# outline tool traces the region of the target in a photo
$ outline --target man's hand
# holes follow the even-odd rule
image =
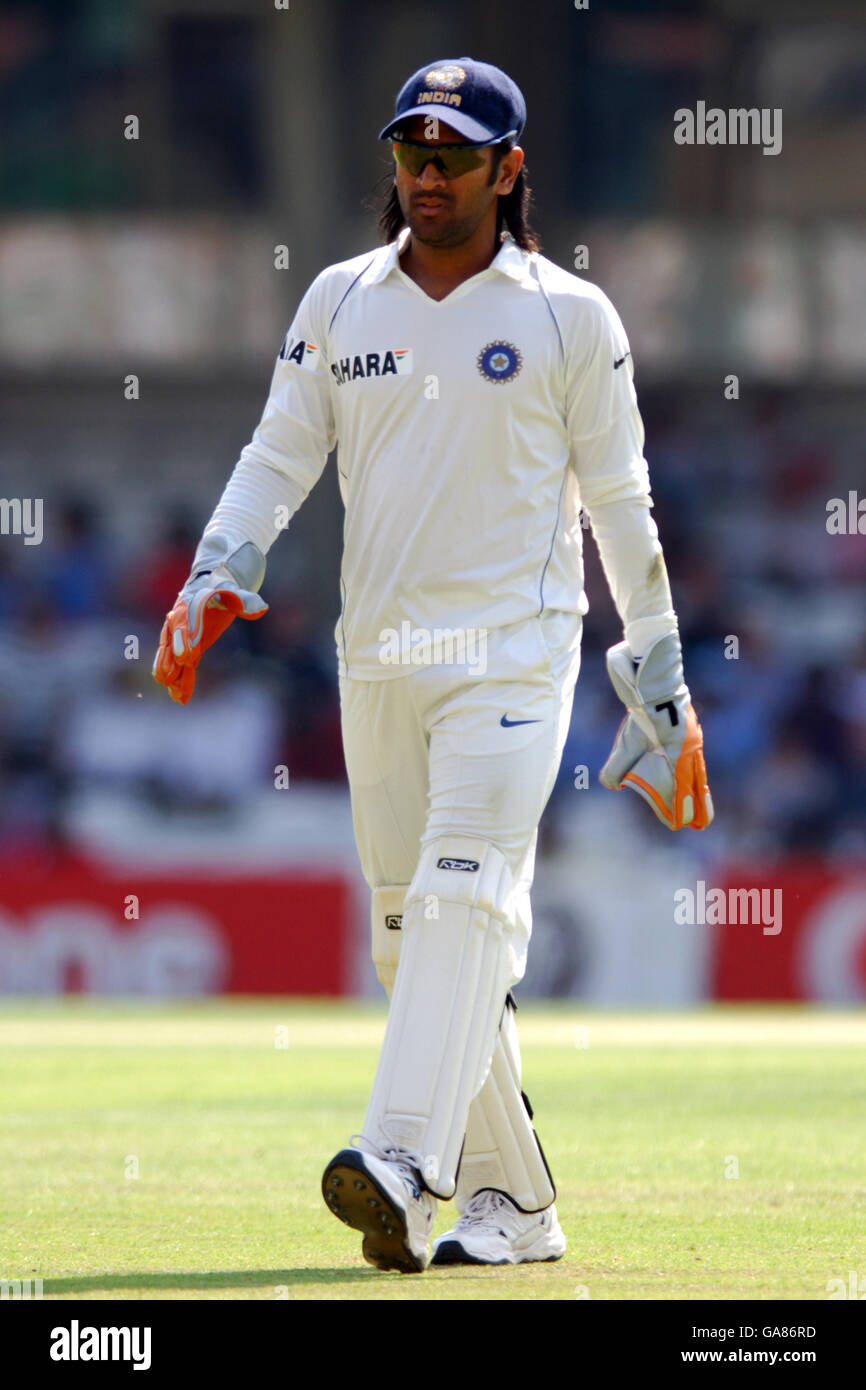
[[[225,562],[205,572],[197,571],[185,584],[164,623],[153,668],[155,682],[165,686],[173,700],[185,705],[191,697],[195,686],[196,668],[205,650],[217,640],[236,617],[253,620],[263,616],[269,606],[254,592],[242,586]]]
[[[680,640],[676,632],[655,640],[641,660],[635,661],[625,640],[607,651],[607,669],[615,691],[629,710],[616,735],[613,751],[598,776],[602,784],[611,789],[633,788],[650,806],[659,819],[673,831],[685,827],[702,830],[712,822],[714,811],[704,762],[702,733],[683,676]]]

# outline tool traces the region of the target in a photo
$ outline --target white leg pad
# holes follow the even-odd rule
[[[408,885],[384,886],[373,890],[371,902],[372,959],[378,976],[390,1000],[393,991],[397,967],[400,958],[402,917]]]
[[[486,840],[449,835],[424,848],[404,905],[400,959],[384,1041],[362,1134],[376,1149],[400,1147],[418,1156],[421,1175],[430,1192],[446,1200],[453,1195],[470,1104],[487,1078],[509,987],[515,977],[513,879],[504,855]]]
[[[520,1209],[529,1212],[543,1210],[555,1200],[555,1188],[541,1147],[533,1128],[531,1111],[521,1089],[521,1060],[513,1006],[505,1009],[487,1079],[469,1106],[464,1146],[458,1172],[455,1202],[461,1213],[475,1193],[486,1188],[504,1192]],[[391,999],[400,954],[402,917],[408,885],[388,885],[372,891],[372,957],[380,981]]]
[[[503,1192],[524,1212],[542,1211],[555,1200],[555,1188],[542,1150],[534,1130],[528,1102],[521,1091],[521,1064],[513,1006],[508,1005],[505,1010],[489,1074],[470,1108],[455,1197],[456,1206],[462,1212],[473,1195],[481,1189],[492,1189]]]

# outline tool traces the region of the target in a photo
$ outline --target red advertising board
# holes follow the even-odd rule
[[[184,996],[223,992],[337,996],[351,985],[351,884],[340,876],[298,872],[212,875],[200,869],[182,876],[135,869],[122,872],[67,855],[49,866],[44,860],[0,862],[0,994],[58,994],[72,992],[127,995]]]
[[[713,882],[724,891],[726,903],[733,909],[741,890],[762,890],[768,911],[750,914],[748,921],[730,909],[725,923],[713,926],[711,995],[725,1000],[807,1000],[846,1004],[866,1001],[866,864],[838,865],[789,859],[770,866],[732,865]]]

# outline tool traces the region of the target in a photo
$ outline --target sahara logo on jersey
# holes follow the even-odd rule
[[[287,362],[294,362],[305,370],[312,371],[316,368],[319,358],[319,348],[310,342],[303,339],[294,340],[289,332],[277,357]]]
[[[329,364],[338,386],[359,378],[382,377],[391,375],[406,376],[413,372],[413,349],[400,348],[368,353],[344,358]]]

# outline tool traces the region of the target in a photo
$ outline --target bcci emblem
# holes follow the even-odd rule
[[[480,373],[488,380],[498,384],[510,381],[519,373],[522,365],[522,356],[514,345],[504,342],[494,342],[486,346],[478,355],[477,363]]]
[[[451,91],[458,87],[465,79],[465,71],[458,65],[454,64],[432,69],[425,75],[425,82],[427,86]]]

